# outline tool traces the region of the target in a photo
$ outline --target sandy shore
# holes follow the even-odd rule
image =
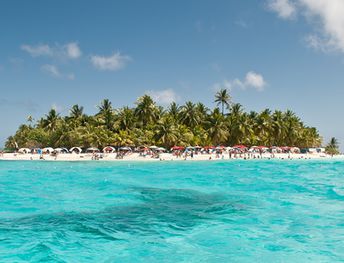
[[[43,159],[40,159],[40,155],[36,154],[22,154],[6,153],[0,156],[0,160],[35,160],[62,161],[95,161],[92,154],[59,154],[58,156],[54,156],[47,154],[43,155]],[[159,158],[152,158],[149,156],[144,157],[139,155],[138,153],[132,153],[127,155],[122,159],[116,159],[116,154],[102,154],[103,158],[100,158],[100,160],[105,161],[114,161],[118,162],[125,161],[185,161],[185,159],[180,157],[178,158],[170,153],[166,153],[160,154]],[[294,159],[344,159],[344,155],[338,155],[333,157],[325,154],[274,154],[274,156],[269,153],[262,154],[262,159],[279,159],[283,160]],[[251,159],[256,159],[260,157],[259,154],[251,155],[250,157],[246,154],[236,158],[229,158],[229,155],[227,154],[220,155],[219,157],[214,154],[197,154],[192,159],[189,155],[186,160],[191,161],[219,160]]]

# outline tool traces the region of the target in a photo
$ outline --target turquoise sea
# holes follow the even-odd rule
[[[0,161],[0,262],[266,262],[344,262],[344,161],[258,161],[244,161],[170,162],[143,163],[139,162],[70,162]]]

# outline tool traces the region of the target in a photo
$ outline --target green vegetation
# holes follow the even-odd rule
[[[247,114],[239,103],[233,104],[227,90],[220,90],[215,96],[216,108],[210,109],[203,104],[189,101],[180,106],[173,102],[166,108],[157,105],[150,96],[146,95],[139,98],[133,108],[125,107],[115,110],[108,99],[103,100],[98,107],[98,111],[94,116],[86,115],[82,106],[75,105],[71,108],[68,116],[62,116],[52,108],[47,114],[36,122],[30,115],[26,124],[21,125],[15,134],[9,137],[6,143],[6,148],[25,147],[41,147],[45,146],[58,147],[70,147],[75,146],[88,147],[92,146],[100,148],[107,145],[122,146],[158,145],[168,148],[174,145],[229,145],[242,144],[249,145],[281,146],[316,147],[321,145],[321,139],[316,128],[306,126],[291,110],[285,112],[266,109],[259,113],[252,111]]]
[[[339,154],[339,144],[337,139],[333,137],[330,140],[330,141],[327,145],[325,149],[326,153],[331,154],[329,155],[334,155]]]

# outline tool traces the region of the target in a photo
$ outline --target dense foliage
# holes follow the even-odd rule
[[[190,101],[180,106],[173,102],[166,108],[157,105],[150,96],[146,95],[139,97],[134,108],[126,107],[114,109],[108,99],[103,100],[98,107],[98,113],[93,116],[86,115],[82,106],[75,105],[71,108],[68,116],[61,116],[55,109],[51,109],[44,117],[35,122],[32,117],[28,117],[28,123],[20,126],[15,135],[9,137],[6,143],[6,148],[27,147],[68,147],[76,146],[87,147],[91,146],[102,147],[107,145],[120,146],[127,146],[154,145],[163,146],[168,148],[174,145],[229,145],[242,144],[249,145],[281,146],[285,145],[303,147],[311,147],[320,146],[321,139],[316,128],[306,126],[291,110],[285,112],[266,109],[261,112],[244,112],[241,104],[232,104],[230,96],[226,90],[220,90],[215,97],[215,102],[218,106],[211,110],[201,103],[194,103]]]

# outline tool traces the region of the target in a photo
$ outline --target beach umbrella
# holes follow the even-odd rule
[[[87,148],[86,151],[87,152],[100,152],[100,150],[98,148],[94,147],[89,147],[91,148]]]
[[[215,149],[215,147],[213,146],[206,146],[205,145],[204,150]]]
[[[166,149],[162,147],[160,147],[155,150],[160,151],[164,151],[162,152],[166,151]]]
[[[121,151],[131,151],[131,148],[129,147],[122,147],[118,149]]]
[[[182,150],[186,148],[182,146],[174,146],[170,149],[173,151],[174,150]]]
[[[158,147],[154,145],[149,147],[149,148],[153,150],[156,149],[158,149]]]
[[[112,153],[116,151],[114,147],[110,146],[107,146],[103,148],[103,152],[106,153]]]
[[[214,149],[218,150],[222,150],[226,147],[222,146],[218,146]]]
[[[300,148],[296,147],[291,147],[290,150],[292,152],[297,153],[295,152],[300,152]]]
[[[242,145],[236,145],[232,147],[235,148],[241,149],[248,148],[246,146]]]
[[[149,148],[145,146],[140,146],[136,148],[136,150],[141,151],[145,151],[149,150]]]
[[[72,154],[73,152],[80,153],[82,152],[82,149],[79,147],[73,147],[69,150]]]
[[[54,152],[61,153],[68,153],[69,152],[68,149],[64,148],[56,148],[55,147]]]
[[[41,150],[45,153],[47,152],[50,153],[51,153],[55,150],[51,147],[46,147]]]
[[[18,151],[19,153],[26,154],[31,152],[31,149],[27,148],[20,148]]]

